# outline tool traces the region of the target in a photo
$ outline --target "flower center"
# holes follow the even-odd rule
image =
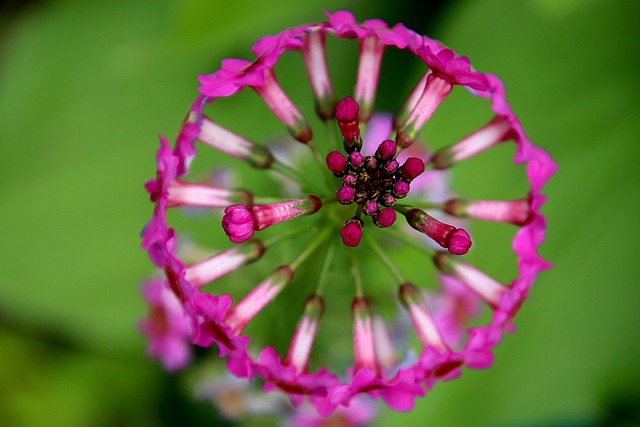
[[[359,127],[359,107],[356,101],[348,96],[337,103],[336,110],[336,118],[342,135],[345,155],[338,151],[333,151],[326,156],[327,166],[336,177],[341,179],[342,186],[338,189],[336,196],[339,203],[343,205],[357,204],[358,208],[354,217],[345,226],[350,232],[341,233],[344,243],[348,246],[357,246],[360,240],[363,223],[360,217],[360,213],[371,217],[374,224],[381,228],[387,228],[395,222],[396,216],[393,206],[409,193],[411,181],[425,171],[425,164],[420,158],[409,157],[401,167],[396,159],[397,145],[393,140],[387,139],[380,143],[374,155],[363,156],[360,151],[362,143]],[[345,240],[345,235],[353,235],[354,231],[357,237]]]

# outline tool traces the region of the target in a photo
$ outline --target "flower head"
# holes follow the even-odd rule
[[[492,365],[492,349],[512,326],[539,273],[551,266],[537,253],[547,226],[540,209],[547,198],[540,192],[557,167],[546,152],[531,144],[507,102],[504,87],[495,76],[475,71],[467,58],[399,24],[392,27],[377,19],[360,23],[348,11],[327,12],[327,22],[300,26],[261,39],[252,46],[255,60],[225,59],[218,71],[200,76],[200,93],[183,122],[173,149],[163,137],[157,156],[156,177],[145,185],[154,206],[152,218],[142,233],[142,246],[165,276],[146,297],[153,314],[144,324],[152,355],[159,357],[170,370],[186,364],[185,340],[202,347],[214,346],[230,372],[240,378],[261,378],[264,392],[282,392],[297,406],[312,407],[322,416],[341,415],[353,425],[360,425],[347,412],[364,397],[378,399],[394,410],[405,411],[438,382],[456,379],[465,368],[480,369]],[[464,198],[464,189],[449,190],[448,178],[458,164],[499,144],[515,145],[514,164],[491,165],[524,177],[529,189],[506,200]],[[465,95],[481,97],[492,117],[486,124],[446,147],[430,153],[420,139],[420,132],[459,86]],[[234,96],[248,86],[288,132],[278,145],[297,144],[299,149],[287,151],[247,137],[247,128],[227,128],[209,105]],[[394,115],[374,112],[383,55],[387,49],[405,50],[422,61],[423,76]],[[502,248],[503,254],[515,253],[517,274],[512,280],[496,279],[474,260],[473,252],[487,250],[487,239],[473,237],[475,221],[487,221],[513,231],[513,243]],[[335,94],[329,78],[325,38],[353,39],[360,51],[354,94]],[[283,55],[302,54],[318,120],[304,117],[278,81],[275,70]],[[202,181],[202,151],[214,149],[224,161],[242,168],[240,184],[244,189],[214,186]],[[210,215],[207,227],[185,225],[193,218],[178,220],[172,209],[195,206]],[[215,248],[192,260],[179,251],[187,236],[195,236]],[[407,266],[428,270],[424,260],[433,259],[433,277],[423,273],[419,282],[411,283],[405,276]],[[468,328],[478,317],[490,320],[484,325]],[[287,191],[278,191],[280,183],[287,182]],[[483,194],[480,186],[472,193]]]

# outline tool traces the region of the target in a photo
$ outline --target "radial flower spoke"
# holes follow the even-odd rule
[[[448,249],[450,253],[457,255],[463,255],[468,252],[472,244],[469,234],[463,229],[459,228],[440,222],[423,211],[413,208],[405,206],[398,206],[397,210],[405,215],[407,222],[415,229],[423,233],[432,239],[442,247]]]
[[[377,375],[379,374],[380,370],[375,352],[375,345],[372,321],[370,313],[368,300],[361,296],[356,296],[352,304],[352,310],[354,318],[353,336],[354,356],[354,368],[356,372],[363,369],[367,369]]]
[[[520,226],[527,225],[533,218],[533,211],[531,207],[531,200],[527,199],[521,199],[509,201],[489,200],[478,200],[450,199],[445,203],[444,210],[451,215],[462,217],[488,221],[505,222]]]
[[[395,366],[397,362],[394,346],[384,321],[380,315],[374,315],[372,324],[374,337],[375,351],[378,364],[382,369],[389,371]]]
[[[453,86],[449,81],[432,73],[428,75],[424,91],[416,103],[413,109],[404,123],[399,127],[396,137],[396,143],[403,149],[408,147],[414,142],[417,135],[425,124],[431,117],[441,103],[451,93]]]
[[[260,240],[254,240],[244,244],[219,253],[197,263],[191,265],[185,266],[185,279],[195,287],[200,287],[206,284],[214,281],[234,271],[243,265],[250,263],[262,257],[266,249],[265,245]]]
[[[203,117],[201,130],[197,139],[202,142],[233,157],[240,159],[259,169],[266,169],[270,168],[273,162],[273,157],[270,151],[266,147],[255,144],[232,132],[218,125],[206,117]]]
[[[273,274],[255,288],[229,311],[224,318],[225,322],[231,327],[233,332],[237,335],[243,331],[248,322],[252,320],[255,316],[283,290],[285,286],[291,282],[296,271],[309,257],[328,236],[328,230],[324,230],[316,236],[313,240],[297,258],[290,264],[278,267]]]
[[[440,169],[447,168],[461,161],[474,156],[496,145],[509,139],[511,127],[508,121],[505,117],[497,116],[486,125],[462,139],[454,145],[440,150],[432,156],[431,162],[435,168]]]
[[[255,231],[260,231],[277,224],[291,220],[299,216],[311,215],[317,212],[321,208],[323,204],[321,199],[315,196],[309,196],[298,200],[289,200],[278,203],[248,206],[240,204],[229,206],[225,209],[222,221],[222,226],[229,239],[234,243],[239,243],[248,240],[254,235]]]
[[[253,199],[253,195],[247,191],[239,190],[229,190],[209,185],[190,183],[175,179],[168,183],[168,197],[167,199],[168,207],[185,206],[210,207],[214,208],[219,207],[224,207],[236,203],[251,204]]]
[[[436,253],[434,260],[439,270],[445,274],[453,275],[495,309],[499,306],[502,295],[508,292],[508,287],[498,282],[470,264],[453,257],[445,253]]]
[[[257,94],[261,96],[264,101],[274,114],[286,127],[289,133],[297,140],[302,143],[308,143],[313,137],[311,129],[308,124],[283,90],[277,81],[275,74],[271,68],[265,72],[265,80],[263,84],[258,86],[252,86]]]
[[[441,352],[445,352],[449,350],[448,346],[444,342],[443,338],[426,306],[422,292],[412,284],[405,283],[400,286],[399,291],[401,300],[409,312],[416,333],[423,347],[426,348],[432,347]]]
[[[408,97],[398,112],[394,116],[394,129],[399,129],[407,120],[409,116],[416,106],[422,95],[425,89],[428,77],[432,70],[428,70],[421,78]]]
[[[304,44],[301,48],[301,51],[309,80],[315,99],[315,103],[316,111],[320,118],[327,121],[333,118],[335,106],[335,99],[329,75],[326,59],[325,45],[326,35],[323,29],[318,28],[305,33],[301,38]]]
[[[284,364],[286,366],[295,366],[297,375],[307,371],[307,367],[311,350],[316,334],[319,322],[324,310],[324,305],[323,298],[318,295],[312,295],[306,302],[303,315],[297,326],[291,341]]]
[[[361,117],[363,123],[367,123],[373,112],[373,106],[378,83],[380,68],[385,46],[383,42],[375,35],[371,35],[360,40],[360,57],[357,77],[355,98],[359,104],[363,106]]]

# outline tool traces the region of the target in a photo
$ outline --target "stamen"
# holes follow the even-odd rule
[[[311,88],[314,95],[316,112],[322,120],[329,120],[334,117],[335,101],[327,65],[325,46],[326,34],[324,30],[320,29],[313,29],[302,35],[301,39],[304,43],[300,50],[302,54]]]
[[[284,124],[291,135],[300,142],[305,143],[309,142],[312,138],[312,132],[310,127],[301,114],[282,89],[277,80],[273,69],[266,69],[264,73],[265,77],[264,83],[259,86],[251,86],[264,101],[278,119]]]
[[[445,253],[439,252],[434,255],[435,264],[442,273],[454,276],[479,296],[493,308],[497,308],[500,303],[501,296],[509,290],[508,286],[503,285],[470,264],[456,257],[453,257]]]
[[[207,117],[203,116],[201,131],[196,139],[210,146],[231,156],[245,161],[257,169],[266,169],[270,168],[274,160],[272,155],[268,148],[251,142],[240,136],[220,126],[213,122]]]
[[[255,261],[263,255],[266,249],[264,244],[258,240],[254,240],[247,243],[217,254],[197,263],[185,267],[185,279],[195,287],[199,288],[224,276],[236,270],[237,268]]]
[[[423,293],[417,287],[410,283],[405,283],[400,286],[399,291],[401,300],[409,312],[416,333],[421,343],[424,348],[432,347],[441,352],[445,352],[449,350],[442,337],[426,306]]]

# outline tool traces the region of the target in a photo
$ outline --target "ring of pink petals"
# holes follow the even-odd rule
[[[327,13],[328,22],[301,26],[259,39],[252,48],[257,59],[253,62],[237,59],[224,59],[220,71],[200,77],[202,94],[197,98],[172,151],[165,139],[161,137],[161,146],[157,154],[157,177],[145,185],[155,203],[152,219],[142,232],[142,247],[147,250],[152,262],[164,272],[168,286],[182,302],[185,314],[192,322],[190,341],[205,348],[216,342],[220,356],[226,357],[228,368],[235,376],[249,378],[260,377],[265,381],[264,390],[277,390],[287,393],[296,406],[306,397],[322,415],[328,415],[341,405],[347,405],[354,396],[363,393],[382,398],[390,408],[400,411],[411,410],[416,396],[421,396],[438,381],[453,379],[460,375],[463,366],[475,369],[486,368],[492,364],[492,348],[501,340],[504,331],[511,331],[513,318],[528,295],[538,273],[550,268],[550,264],[538,255],[537,249],[544,239],[546,223],[539,210],[547,198],[540,192],[545,183],[555,171],[556,166],[547,153],[531,144],[506,101],[502,83],[494,76],[473,71],[466,57],[460,57],[436,41],[420,35],[400,24],[390,28],[383,21],[371,20],[358,23],[350,12]],[[295,368],[284,366],[272,346],[263,349],[256,361],[247,352],[249,337],[235,335],[222,320],[232,303],[231,296],[202,293],[186,280],[184,264],[175,256],[176,239],[174,230],[167,225],[165,216],[168,194],[167,185],[171,180],[187,173],[190,161],[197,154],[193,143],[200,131],[202,107],[216,99],[232,96],[247,86],[261,85],[264,81],[266,71],[273,67],[284,52],[299,48],[302,44],[300,37],[310,29],[332,33],[341,38],[361,38],[375,36],[385,45],[409,50],[424,61],[429,68],[454,83],[471,88],[471,92],[490,100],[493,112],[508,119],[517,148],[513,163],[525,165],[530,188],[529,198],[532,202],[533,219],[517,231],[512,243],[517,258],[518,276],[501,297],[490,324],[469,329],[469,339],[462,350],[442,353],[433,348],[426,348],[413,366],[399,370],[387,378],[365,369],[353,373],[348,381],[342,382],[338,376],[323,369],[313,374],[296,374]]]

